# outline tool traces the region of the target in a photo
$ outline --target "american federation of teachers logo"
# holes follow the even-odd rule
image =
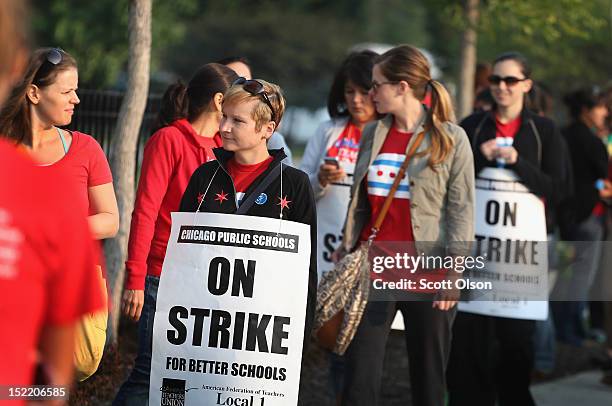
[[[179,379],[163,378],[163,382],[161,388],[161,399],[160,406],[185,406],[185,387],[186,381]]]

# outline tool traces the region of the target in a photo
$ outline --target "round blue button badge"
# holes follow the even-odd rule
[[[256,204],[261,205],[265,204],[267,202],[268,198],[266,194],[265,193],[261,193],[257,198],[255,201]]]

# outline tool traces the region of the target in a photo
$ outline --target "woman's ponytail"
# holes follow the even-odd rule
[[[154,131],[169,125],[177,119],[186,118],[188,109],[187,87],[182,81],[178,80],[167,88],[162,98],[160,109],[157,116]]]
[[[444,86],[436,80],[431,79],[427,82],[431,93],[431,106],[428,110],[425,125],[426,130],[432,133],[432,140],[430,154],[429,165],[432,166],[443,162],[451,151],[453,146],[453,140],[442,127],[442,122],[455,122],[455,116],[450,95]]]
[[[185,118],[191,121],[196,120],[199,116],[210,108],[210,104],[216,94],[224,94],[238,77],[236,73],[231,69],[223,65],[216,63],[210,63],[204,65],[197,70],[187,85],[179,81],[169,86],[163,96],[160,110],[156,122],[155,131],[165,126],[169,125],[176,120]]]

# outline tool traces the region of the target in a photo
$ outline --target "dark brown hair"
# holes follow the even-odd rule
[[[455,118],[451,98],[444,86],[439,82],[431,78],[429,61],[417,48],[410,45],[400,45],[386,52],[378,57],[375,62],[379,67],[382,73],[387,80],[395,82],[405,81],[410,85],[416,98],[423,101],[429,88],[431,92],[431,106],[427,111],[425,123],[425,131],[431,133],[431,147],[421,155],[429,154],[429,167],[444,161],[451,151],[453,146],[453,140],[442,127],[442,122],[454,122]]]
[[[563,100],[568,109],[571,116],[576,121],[580,120],[581,115],[584,109],[590,110],[598,106],[606,106],[605,94],[597,87],[594,86],[590,87],[586,87],[572,91],[564,96]]]
[[[349,114],[345,101],[344,93],[346,84],[349,80],[355,85],[367,91],[370,90],[372,83],[372,70],[375,58],[379,55],[372,51],[367,50],[359,52],[355,52],[348,55],[336,73],[330,91],[328,98],[327,107],[330,117],[334,118],[339,117],[348,116]]]
[[[163,96],[155,127],[156,130],[169,125],[175,120],[185,118],[191,121],[194,120],[205,111],[215,94],[219,93],[224,94],[238,76],[233,70],[223,65],[216,63],[208,63],[200,68],[194,75],[187,85],[179,81],[169,86]]]
[[[55,48],[42,48],[35,51],[30,58],[23,80],[14,88],[12,93],[4,107],[0,112],[0,135],[8,138],[20,144],[32,145],[32,128],[30,114],[31,104],[27,96],[27,92],[36,77],[36,86],[43,88],[52,85],[55,81],[59,73],[71,69],[77,69],[77,64],[74,58],[64,51],[58,49],[62,57],[61,61],[55,65],[51,64],[49,69],[41,70],[42,64],[50,64],[47,60],[49,53]]]

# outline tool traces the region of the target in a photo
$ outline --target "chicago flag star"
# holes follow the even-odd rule
[[[291,201],[287,199],[287,196],[282,197],[281,199],[280,195],[278,198],[280,203],[276,204],[281,206],[281,211],[285,209],[285,208],[289,209],[289,203],[291,203]]]
[[[222,190],[221,193],[217,193],[216,196],[215,201],[219,201],[220,205],[224,202],[222,201],[228,200],[227,195],[229,195]]]

